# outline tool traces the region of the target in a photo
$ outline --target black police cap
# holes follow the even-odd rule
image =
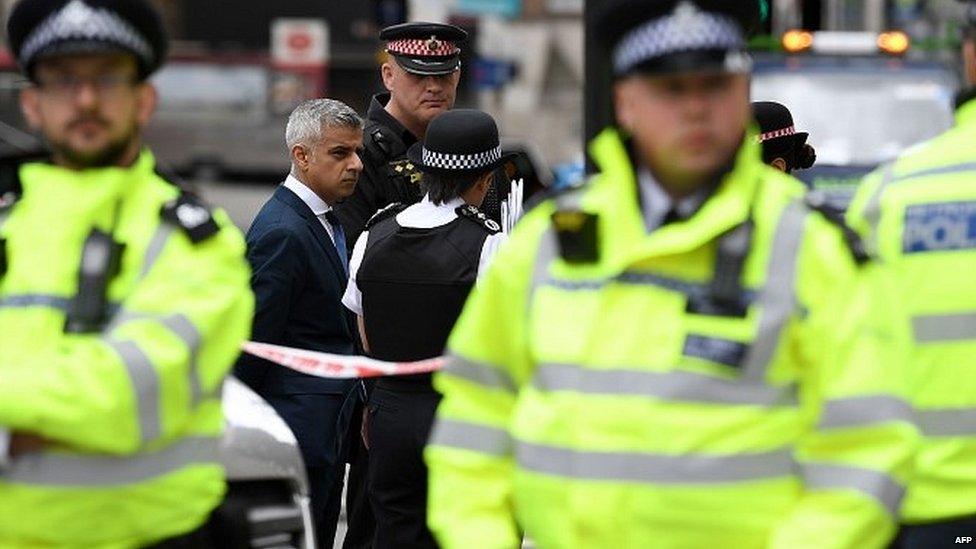
[[[768,101],[752,102],[753,115],[760,128],[759,142],[764,142],[776,140],[782,140],[793,141],[801,145],[806,142],[809,135],[807,132],[800,132],[796,131],[794,120],[791,112],[786,106],[776,102]]]
[[[407,152],[408,158],[423,171],[450,174],[467,174],[491,171],[516,156],[511,153],[502,153],[497,126],[493,118],[486,113],[472,109],[454,109],[438,115],[430,123],[423,141],[413,145]]]
[[[467,39],[467,33],[462,29],[452,25],[422,22],[410,22],[387,27],[380,32],[379,38],[387,43],[386,49],[403,69],[411,73],[424,76],[431,75],[443,75],[452,73],[460,68],[460,45]]]
[[[8,41],[14,55],[27,75],[33,77],[35,64],[41,58],[62,55],[89,53],[118,52],[129,52],[137,59],[140,79],[148,77],[163,63],[167,50],[167,38],[159,15],[146,0],[23,0],[15,5],[7,24]]]
[[[760,0],[609,0],[597,10],[594,36],[612,59],[614,73],[619,76],[635,73],[660,73],[715,69],[737,72],[747,71],[751,65],[746,54],[746,37],[757,29],[760,19]]]

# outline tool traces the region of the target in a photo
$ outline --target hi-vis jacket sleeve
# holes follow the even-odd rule
[[[545,206],[541,206],[520,222],[511,239],[500,248],[486,274],[476,285],[448,343],[449,364],[434,379],[434,386],[444,395],[425,455],[429,470],[428,524],[441,546],[446,549],[463,547],[508,548],[520,546],[521,538],[513,517],[512,486],[514,467],[514,447],[509,431],[510,417],[520,386],[529,379],[534,368],[528,352],[528,318],[531,313],[526,302],[535,255],[541,236],[549,221]]]
[[[249,269],[244,259],[244,240],[225,214],[218,211],[214,214],[222,230],[196,245],[179,228],[161,222],[144,257],[131,253],[124,257],[123,273],[137,273],[112,320],[100,334],[65,334],[56,345],[45,345],[36,355],[20,363],[5,365],[0,380],[0,425],[51,439],[52,443],[86,451],[123,454],[161,446],[183,435],[189,420],[196,413],[220,413],[220,386],[249,332],[254,304],[248,283]]]
[[[910,332],[886,273],[874,263],[858,268],[850,261],[836,259],[843,249],[833,231],[816,231],[816,236],[807,239],[801,258],[800,302],[806,312],[787,351],[799,355],[802,408],[811,429],[798,441],[795,454],[802,483],[802,495],[787,518],[774,532],[770,545],[779,548],[885,548],[897,530],[898,510],[911,470],[918,437],[906,395],[906,349],[910,342]]]

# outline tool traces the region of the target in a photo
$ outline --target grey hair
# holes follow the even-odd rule
[[[319,141],[322,137],[323,128],[355,128],[362,129],[364,124],[362,118],[350,107],[341,101],[323,98],[304,101],[290,114],[285,131],[285,141],[289,151],[297,144],[310,146]]]

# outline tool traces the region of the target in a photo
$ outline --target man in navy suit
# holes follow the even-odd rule
[[[341,102],[325,99],[305,101],[290,116],[285,133],[292,164],[291,172],[258,214],[247,234],[247,256],[253,271],[251,282],[257,300],[252,340],[336,354],[355,354],[356,328],[340,301],[349,275],[343,229],[334,216],[333,205],[353,193],[363,167],[357,152],[362,148],[363,120],[350,108]],[[341,448],[357,398],[358,382],[354,380],[328,380],[309,376],[248,356],[237,363],[235,374],[264,398],[277,410],[298,438],[308,473],[317,536],[321,547],[332,547],[339,513],[344,471]]]

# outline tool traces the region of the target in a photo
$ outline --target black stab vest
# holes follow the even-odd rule
[[[489,234],[487,230],[472,220],[460,217],[445,225],[432,228],[409,228],[400,226],[393,216],[370,228],[363,259],[356,278],[362,297],[363,314],[371,357],[387,361],[412,361],[442,356],[448,337],[476,280],[482,248]],[[413,382],[419,390],[430,387],[430,373],[382,380],[377,385],[401,389]]]

